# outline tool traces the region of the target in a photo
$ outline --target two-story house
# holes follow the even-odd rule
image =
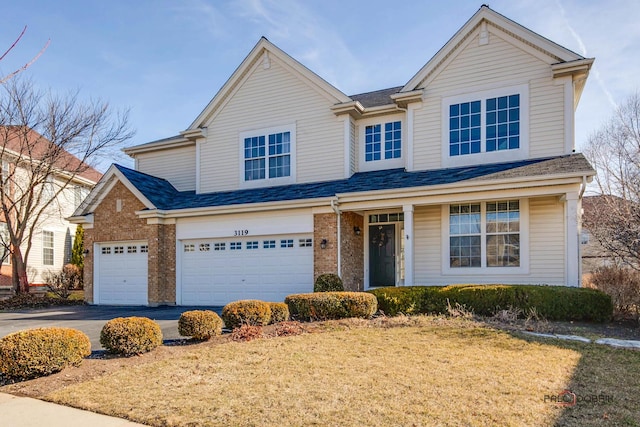
[[[593,60],[568,50],[484,6],[403,86],[346,96],[263,37],[193,123],[179,135],[125,149],[135,160],[135,170],[113,164],[72,220],[85,225],[88,254],[85,264],[86,301],[96,304],[147,304],[220,305],[242,298],[282,300],[287,294],[312,291],[314,278],[323,273],[338,273],[349,290],[365,290],[380,286],[438,285],[461,283],[510,283],[578,286],[580,282],[580,209],[582,193],[595,172],[581,154],[574,153],[574,114]]]
[[[93,187],[101,179],[102,174],[65,150],[52,152],[52,142],[34,130],[20,126],[1,126],[0,131],[0,150],[3,192],[8,213],[13,217],[14,227],[17,220],[26,220],[26,230],[21,249],[23,256],[28,252],[27,265],[27,281],[32,286],[45,286],[48,274],[60,271],[65,263],[69,263],[76,226],[65,219],[74,213]],[[2,262],[0,269],[0,288],[10,289],[14,272],[11,263],[10,250],[11,246],[4,214],[0,215],[0,247]],[[39,163],[46,163],[54,159],[50,172],[48,166],[40,167]]]

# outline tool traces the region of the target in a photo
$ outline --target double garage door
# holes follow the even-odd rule
[[[222,305],[241,299],[259,299],[267,301],[282,301],[288,294],[309,292],[313,291],[313,243],[311,235],[275,235],[273,236],[245,237],[218,239],[204,239],[182,240],[178,246],[180,281],[179,291],[182,305]]]

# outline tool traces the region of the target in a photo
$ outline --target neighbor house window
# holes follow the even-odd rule
[[[54,233],[50,231],[42,231],[43,265],[54,265]]]
[[[294,134],[295,130],[293,126],[274,128],[259,131],[245,132],[241,135],[243,180],[245,183],[252,182],[268,182],[272,180],[286,181],[294,176],[294,153],[295,141]]]
[[[370,162],[385,159],[393,159],[400,158],[402,153],[401,140],[401,121],[395,121],[393,122],[381,123],[365,126],[365,161]]]
[[[494,161],[514,160],[526,157],[527,136],[528,120],[528,86],[518,86],[509,88],[447,98],[442,101],[443,115],[443,136],[446,146],[443,156],[445,166],[470,164],[487,160]]]
[[[449,256],[448,263],[450,269],[509,267],[521,267],[521,202],[517,200],[508,200],[477,203],[459,204],[450,205],[448,209],[449,245]]]

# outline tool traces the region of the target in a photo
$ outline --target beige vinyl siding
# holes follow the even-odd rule
[[[165,179],[171,183],[178,191],[193,191],[196,187],[196,150],[195,146],[191,146],[139,154],[136,155],[137,163],[137,170],[144,173]]]
[[[485,90],[524,84],[529,84],[530,130],[529,137],[530,157],[550,156],[564,154],[564,102],[563,85],[554,84],[549,64],[556,61],[550,58],[548,63],[522,49],[510,37],[494,27],[490,27],[489,45],[479,45],[479,38],[476,32],[472,39],[453,60],[437,73],[429,83],[421,82],[421,87],[427,84],[423,108],[415,110],[414,149],[414,166],[416,170],[430,169],[442,167],[441,157],[443,147],[448,147],[447,141],[442,141],[442,114],[449,114],[441,109],[441,100],[446,97]],[[499,153],[495,161],[500,161]]]
[[[557,285],[565,285],[565,257],[564,206],[556,197],[546,197],[529,199],[529,241],[530,255],[529,274],[517,275],[503,274],[492,276],[489,268],[485,274],[473,276],[465,275],[442,275],[441,206],[416,207],[414,215],[415,231],[415,285],[440,285],[470,283],[542,284]]]
[[[414,280],[417,285],[434,284],[438,284],[442,283],[440,279],[441,273],[441,208],[439,204],[438,206],[416,207],[414,213],[414,225],[415,245],[414,249],[415,257],[415,273]]]
[[[533,283],[558,284],[565,284],[566,247],[565,238],[564,203],[560,202],[557,197],[530,199],[530,260],[531,264],[530,273],[531,277],[535,279]]]
[[[357,148],[358,144],[357,135],[356,131],[357,127],[354,122],[350,119],[350,157],[351,155],[350,162],[350,173],[351,175],[355,173],[357,169],[357,159],[358,152]]]
[[[296,128],[296,181],[301,183],[336,179],[344,177],[344,121],[335,117],[329,107],[338,101],[330,99],[311,86],[299,76],[292,73],[272,55],[269,69],[264,69],[262,62],[257,63],[227,102],[208,124],[208,137],[201,147],[201,173],[200,192],[206,192],[239,189],[241,173],[239,133],[246,131],[295,124]]]

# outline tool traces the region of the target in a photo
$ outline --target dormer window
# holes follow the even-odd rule
[[[442,105],[443,115],[443,165],[448,166],[460,166],[472,164],[508,161],[524,159],[528,154],[528,85],[519,86],[456,96],[443,99]]]
[[[294,183],[295,173],[295,125],[258,130],[244,132],[240,134],[241,154],[241,166],[242,182],[244,186],[251,187],[267,185]]]

